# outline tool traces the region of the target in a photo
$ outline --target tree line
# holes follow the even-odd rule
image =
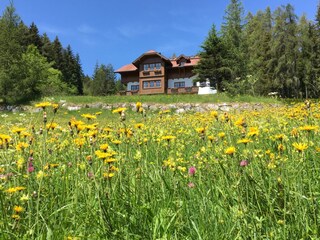
[[[16,12],[12,2],[4,11],[0,19],[0,100],[4,103],[10,104],[27,102],[43,96],[62,95],[81,95],[85,94],[92,95],[105,95],[112,94],[122,87],[116,79],[112,65],[96,64],[93,77],[84,75],[81,64],[79,54],[74,54],[70,45],[64,48],[57,35],[52,42],[46,33],[41,36],[35,22],[27,27]]]
[[[320,90],[320,3],[314,21],[308,20],[305,15],[298,18],[292,5],[281,6],[272,12],[269,7],[263,11],[259,11],[255,14],[249,13],[245,16],[241,0],[231,0],[226,10],[224,19],[219,32],[213,25],[201,47],[200,55],[201,59],[195,70],[198,75],[199,80],[204,81],[208,79],[214,83],[220,91],[226,91],[232,94],[266,95],[272,92],[276,92],[283,97],[301,97],[314,98],[319,96]]]

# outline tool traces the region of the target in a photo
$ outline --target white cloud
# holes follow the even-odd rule
[[[86,34],[92,34],[97,32],[96,29],[95,29],[87,24],[83,24],[81,25],[77,28],[78,32]]]

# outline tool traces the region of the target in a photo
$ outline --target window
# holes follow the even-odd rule
[[[157,70],[160,70],[161,68],[161,63],[156,63],[155,65]]]
[[[155,67],[155,64],[150,64],[149,67],[150,65],[150,70],[153,71]]]
[[[181,61],[179,65],[181,67],[185,66],[185,61]]]
[[[144,64],[144,71],[148,71],[149,69],[149,64]]]
[[[143,87],[144,89],[149,88],[160,88],[161,86],[161,82],[160,80],[157,80],[153,81],[144,81],[143,83]]]
[[[181,88],[185,87],[185,82],[175,82],[174,84],[174,88]]]
[[[139,90],[139,85],[131,85],[131,91],[135,91]]]

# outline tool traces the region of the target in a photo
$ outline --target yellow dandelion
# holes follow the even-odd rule
[[[167,140],[168,141],[172,140],[176,138],[177,137],[169,135],[167,136],[162,136],[161,139],[163,140]]]
[[[48,129],[49,131],[49,129],[53,130],[59,125],[57,123],[53,122],[51,123],[46,124],[46,129]]]
[[[247,143],[254,142],[250,139],[244,138],[237,141],[238,144],[245,144],[246,146]]]
[[[16,206],[18,205],[14,206],[13,210],[15,211],[13,212],[20,213],[24,211],[24,208],[21,206]]]
[[[83,114],[81,115],[84,119],[85,118],[88,120],[96,119],[96,116],[91,114]]]
[[[110,173],[103,173],[103,177],[106,178],[111,178],[116,174],[112,172]]]
[[[298,152],[301,152],[307,149],[308,147],[308,145],[307,144],[294,142],[292,145]]]
[[[236,151],[235,147],[229,147],[225,150],[225,154],[229,155],[233,155]]]
[[[15,214],[14,213],[11,217],[15,220],[20,220],[21,218],[19,215]]]
[[[115,109],[111,112],[114,113],[119,113],[120,114],[126,110],[128,109],[126,108],[118,108],[116,109]]]
[[[42,102],[34,105],[36,106],[34,107],[45,109],[45,108],[50,106],[53,105],[49,102]]]
[[[100,144],[100,149],[106,151],[108,149],[109,145],[106,143],[101,145]]]
[[[111,142],[116,145],[118,145],[122,143],[120,140],[112,140]]]
[[[218,137],[220,138],[224,138],[226,134],[224,132],[220,132],[219,134],[218,132]]]
[[[300,129],[298,130],[310,132],[313,131],[317,131],[318,130],[318,126],[306,125],[298,128]]]
[[[18,127],[14,127],[10,130],[14,133],[15,133],[19,134],[27,129],[25,128]]]
[[[137,123],[136,125],[135,123],[135,128],[138,129],[142,129],[144,126],[144,124],[142,123]]]

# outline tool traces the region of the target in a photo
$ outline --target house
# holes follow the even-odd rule
[[[200,60],[199,56],[187,57],[189,56],[181,55],[173,59],[170,59],[164,56],[160,53],[153,50],[150,50],[139,57],[131,63],[121,67],[114,72],[121,74],[121,81],[126,87],[125,94],[129,95],[136,94],[161,94],[168,93],[166,94],[179,93],[198,93],[198,87],[194,85],[194,80],[196,76],[193,72],[193,68]]]

